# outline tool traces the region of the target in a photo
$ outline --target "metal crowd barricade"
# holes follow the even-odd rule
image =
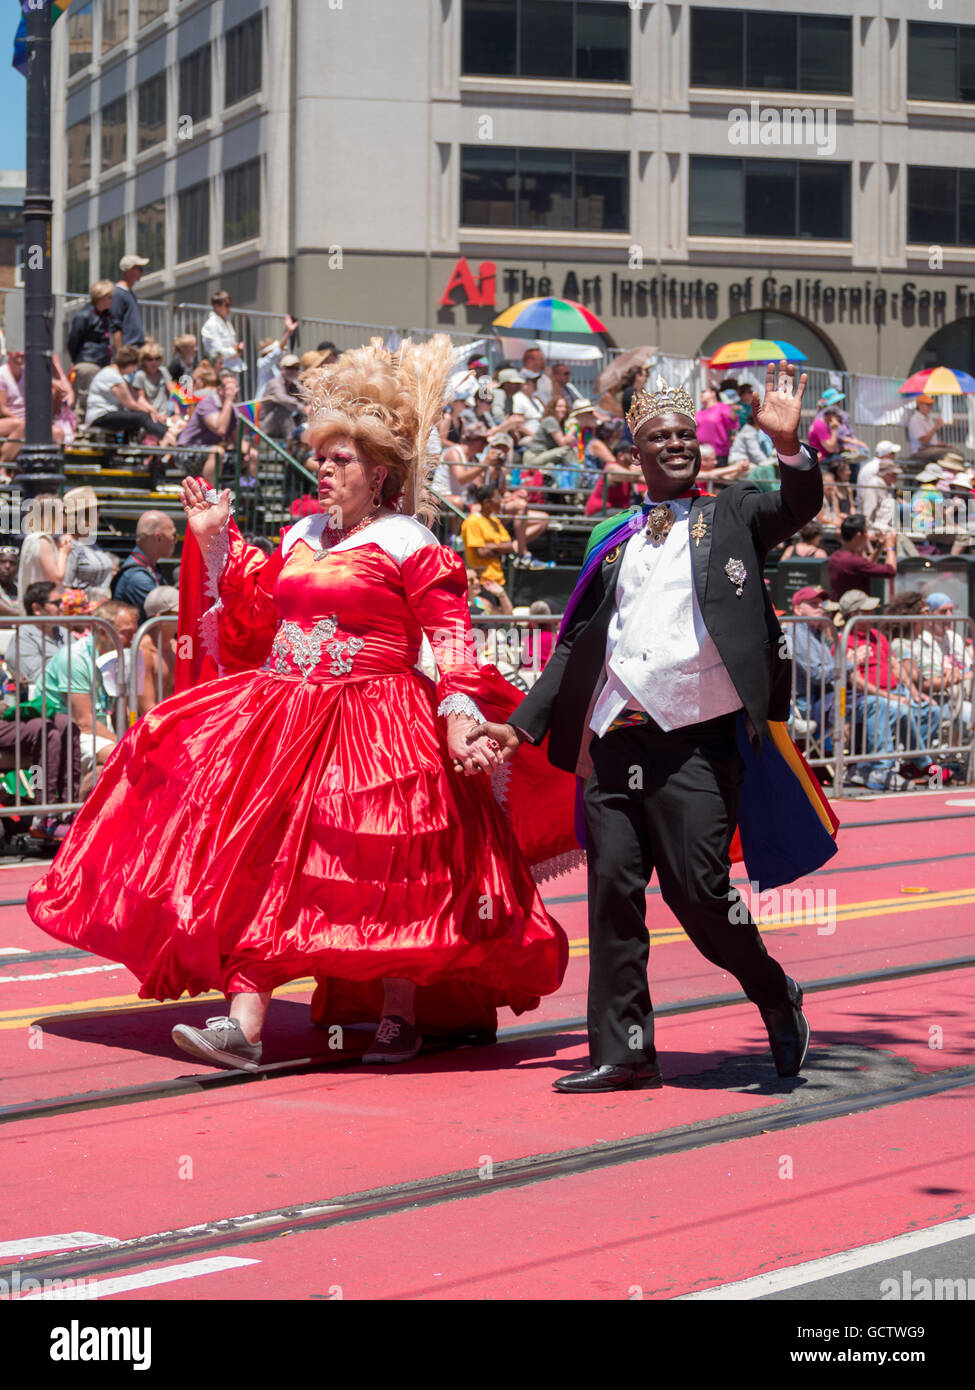
[[[48,737],[58,711],[51,706],[43,678],[33,686],[20,677],[20,661],[27,653],[21,639],[21,631],[29,626],[41,630],[39,653],[45,669],[60,646],[47,638],[47,633],[55,626],[67,630],[65,679],[69,694],[88,694],[92,704],[93,723],[101,722],[98,713],[100,673],[94,664],[88,686],[72,691],[74,679],[72,656],[75,641],[70,632],[87,629],[101,632],[106,655],[114,650],[118,664],[125,666],[125,651],[115,627],[106,619],[90,616],[58,616],[5,617],[0,627],[14,630],[3,659],[8,672],[17,684],[17,693],[8,699],[8,710],[13,703],[14,715],[3,722],[14,729],[13,748],[0,753],[0,771],[15,773],[12,804],[0,805],[0,816],[51,815],[78,810],[81,804],[79,786],[75,785],[71,748],[65,748],[63,777],[64,799],[50,802],[46,795],[49,766]],[[106,718],[114,721],[114,732],[120,739],[128,726],[126,689],[123,682]],[[40,738],[39,761],[24,763],[24,725],[40,721],[41,729],[32,729],[32,735]],[[93,739],[93,734],[83,732],[72,718],[69,698],[65,700],[69,740]],[[40,706],[40,713],[32,717],[21,709],[21,700],[32,695]],[[97,779],[99,769],[93,745],[92,750],[93,779]],[[40,796],[25,797],[24,791],[40,792]]]
[[[877,768],[880,779],[896,772],[900,762],[918,763],[939,758],[960,763],[966,783],[975,779],[972,709],[972,654],[975,649],[975,622],[966,616],[938,616],[856,615],[840,631],[837,643],[837,668],[844,682],[845,700],[837,703],[834,721],[834,761],[836,794],[841,794],[848,773],[864,766]],[[857,663],[856,652],[863,652],[867,660]],[[940,776],[934,773],[932,785],[940,785]],[[842,735],[848,731],[848,749]]]
[[[130,658],[127,664],[127,718],[129,724],[135,723],[144,712],[141,708],[145,674],[141,668],[140,653],[142,640],[149,635],[154,638],[158,658],[162,658],[162,642],[176,633],[178,619],[176,615],[163,614],[146,620],[137,630],[130,649]],[[164,665],[161,659],[157,659],[153,695],[156,704],[174,693],[173,689],[169,689],[165,677]],[[172,630],[167,633],[167,626]]]
[[[786,615],[780,619],[791,663],[791,685],[790,716],[792,737],[803,747],[804,756],[811,767],[832,768],[834,743],[834,705],[842,700],[843,672],[836,673],[836,629],[829,617]]]

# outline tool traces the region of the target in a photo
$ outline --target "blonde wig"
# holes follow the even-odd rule
[[[440,334],[421,344],[405,338],[396,351],[386,350],[381,339],[374,338],[368,346],[344,352],[338,360],[309,375],[309,424],[306,436],[313,449],[321,449],[326,442],[339,436],[352,439],[369,463],[387,468],[381,495],[385,504],[428,523],[437,515],[438,500],[429,487],[438,459],[430,444],[442,411],[447,381],[454,370],[457,356],[448,336]]]

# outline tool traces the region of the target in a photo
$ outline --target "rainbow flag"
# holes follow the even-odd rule
[[[22,16],[15,36],[12,66],[23,75],[26,75],[26,11],[30,8],[38,8],[31,0],[21,0]],[[52,26],[70,5],[71,0],[49,0],[52,11]]]
[[[234,406],[237,413],[256,427],[259,427],[260,409],[261,401],[257,399],[238,403]]]
[[[202,398],[193,394],[187,389],[178,384],[170,384],[170,396],[184,409],[191,408]]]

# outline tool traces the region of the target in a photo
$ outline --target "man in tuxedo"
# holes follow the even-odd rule
[[[823,489],[816,453],[797,439],[804,384],[783,364],[768,366],[765,397],[754,417],[777,451],[782,490],[768,494],[743,481],[710,498],[693,484],[702,462],[692,402],[686,391],[659,386],[636,395],[627,418],[648,491],[642,509],[597,527],[557,645],[539,680],[505,725],[486,723],[473,732],[497,739],[502,757],[512,757],[522,741],[548,739],[549,761],[583,777],[589,884],[590,978],[588,1016],[591,1068],[553,1083],[562,1092],[590,1092],[660,1085],[647,974],[649,939],[644,917],[646,884],[655,868],[663,898],[703,956],[736,977],[763,1017],[779,1075],[798,1074],[810,1039],[799,987],[770,956],[737,891],[730,889],[730,852],[745,765],[738,741],[739,721],[756,755],[770,737],[768,722],[788,719],[791,674],[781,632],[763,581],[764,557],[820,511]],[[620,539],[600,558],[600,531]]]

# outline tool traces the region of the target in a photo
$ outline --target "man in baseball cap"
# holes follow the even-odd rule
[[[842,594],[838,602],[828,601],[823,604],[823,610],[834,614],[833,621],[837,627],[843,627],[848,619],[859,613],[872,612],[880,606],[881,600],[871,596],[859,589],[851,589]]]
[[[857,493],[858,510],[866,516],[868,526],[885,531],[895,529],[895,511],[893,489],[901,474],[895,457],[901,452],[901,446],[889,440],[882,440],[877,444],[873,458],[860,470],[857,480]]]
[[[815,585],[801,587],[792,597],[792,608],[796,617],[807,621],[785,624],[784,630],[788,649],[794,663],[794,701],[796,713],[809,724],[804,735],[821,744],[831,723],[834,694],[835,659],[828,634],[828,623],[810,621],[823,618],[824,601],[828,598],[827,590]]]
[[[116,284],[111,305],[111,317],[113,328],[113,348],[116,352],[122,346],[133,345],[141,348],[145,344],[146,338],[138,302],[134,293],[134,287],[143,276],[145,267],[149,264],[149,259],[130,253],[122,257],[119,264],[120,277]]]

